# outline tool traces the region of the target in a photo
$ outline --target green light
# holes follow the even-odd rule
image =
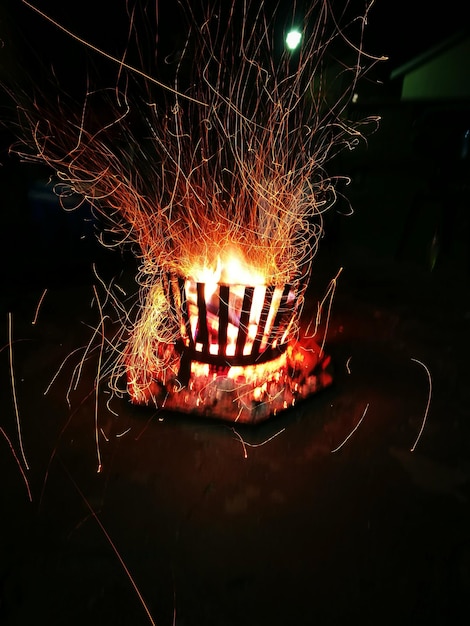
[[[297,29],[293,29],[287,33],[285,41],[287,48],[291,50],[295,50],[299,45],[301,41],[302,37],[302,34]]]

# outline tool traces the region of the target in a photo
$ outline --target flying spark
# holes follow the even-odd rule
[[[369,404],[367,404],[359,421],[352,431],[349,434],[343,441],[340,445],[338,445],[335,449],[331,450],[331,453],[334,453],[340,450],[353,435],[357,430],[361,424],[368,410],[369,406]]]
[[[425,427],[430,406],[431,402],[432,394],[432,380],[430,371],[428,367],[421,361],[415,358],[410,359],[423,367],[427,375],[429,387],[428,396],[420,430],[414,443],[410,450],[412,452],[414,452],[423,432]]]

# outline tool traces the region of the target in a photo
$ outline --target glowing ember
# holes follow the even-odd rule
[[[272,360],[261,364],[219,367],[197,361],[191,362],[187,385],[182,386],[176,375],[163,382],[157,372],[143,394],[141,385],[137,388],[130,382],[130,393],[137,404],[158,404],[167,409],[208,417],[246,423],[257,423],[293,406],[298,402],[323,389],[333,383],[329,357],[325,356],[314,341],[305,341],[291,343],[283,354]]]

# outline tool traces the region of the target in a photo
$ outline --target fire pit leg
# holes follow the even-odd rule
[[[182,387],[186,387],[189,383],[191,375],[191,365],[192,361],[191,356],[188,350],[183,350],[181,354],[180,363],[177,378]]]

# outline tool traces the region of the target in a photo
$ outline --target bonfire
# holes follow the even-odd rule
[[[138,20],[132,21],[128,45],[120,57],[113,57],[94,42],[81,40],[84,49],[108,62],[113,84],[91,84],[80,103],[60,93],[53,99],[37,92],[33,97],[10,90],[19,110],[18,144],[12,150],[24,160],[49,166],[59,195],[89,203],[105,226],[101,235],[104,246],[131,246],[138,263],[139,302],[137,315],[125,315],[122,329],[108,345],[112,355],[103,373],[114,393],[128,393],[134,403],[168,407],[244,421],[259,421],[330,383],[324,349],[300,334],[300,322],[306,290],[323,231],[323,215],[335,205],[338,179],[327,175],[328,164],[341,150],[353,148],[376,118],[351,122],[347,115],[357,82],[378,59],[367,56],[360,45],[367,16],[333,12],[329,0],[314,0],[303,13],[294,7],[289,16],[264,2],[209,0],[196,10],[190,1],[181,3],[181,28],[185,35],[172,63],[154,53],[154,66],[134,65],[129,51],[142,40],[135,31]],[[297,25],[301,45],[294,52],[279,44],[278,35]],[[38,20],[55,20],[28,3]],[[67,31],[67,35],[80,40],[80,34]]]

